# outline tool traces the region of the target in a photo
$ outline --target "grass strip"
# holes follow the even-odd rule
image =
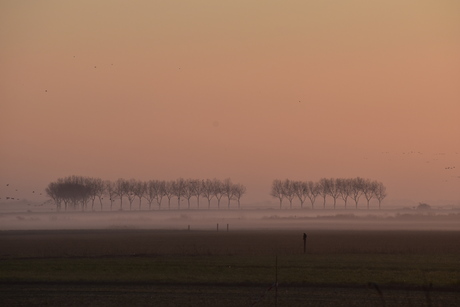
[[[275,257],[271,256],[170,256],[148,257],[137,257],[60,258],[28,259],[9,259],[0,261],[0,282],[106,282],[151,283],[205,284],[272,284],[275,280]],[[355,254],[335,255],[298,255],[278,257],[278,283],[283,284],[307,284],[326,285],[330,284],[351,285],[362,285],[371,282],[381,285],[406,285],[421,286],[429,284],[440,287],[460,287],[460,259],[455,255],[409,255]]]

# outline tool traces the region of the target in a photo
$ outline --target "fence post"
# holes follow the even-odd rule
[[[305,232],[303,235],[304,250],[304,254],[306,254],[306,244],[307,236]]]

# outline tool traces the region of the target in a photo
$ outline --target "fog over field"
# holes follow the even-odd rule
[[[456,209],[420,210],[406,208],[397,210],[369,210],[363,209],[357,210],[285,209],[228,209],[214,210],[192,209],[188,210],[120,211],[87,211],[53,212],[45,206],[35,210],[11,211],[4,211],[0,213],[0,230],[41,230],[64,229],[122,229],[195,230],[222,231],[245,230],[289,229],[302,231],[310,229],[333,230],[347,229],[361,230],[460,230],[460,210]]]

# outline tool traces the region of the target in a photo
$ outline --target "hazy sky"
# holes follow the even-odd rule
[[[3,200],[7,182],[26,192],[20,196],[31,199],[30,190],[44,189],[49,182],[69,174],[114,179],[122,177],[127,179],[230,178],[247,186],[246,201],[267,200],[272,179],[318,180],[322,177],[363,177],[382,181],[387,187],[389,199],[406,198],[421,201],[444,199],[460,201],[460,2],[456,0],[393,0],[377,1],[359,0],[216,1],[212,0],[154,1],[36,1],[0,0],[0,193]]]

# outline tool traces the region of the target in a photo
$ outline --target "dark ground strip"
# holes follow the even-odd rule
[[[406,306],[460,306],[460,293],[456,291],[442,291],[434,290],[385,288],[381,289],[381,295],[374,289],[368,287],[312,286],[279,286],[277,294],[277,304],[274,289],[266,293],[268,286],[197,285],[119,284],[110,283],[72,284],[45,284],[18,283],[0,285],[1,305],[6,306],[170,306],[277,306]]]

